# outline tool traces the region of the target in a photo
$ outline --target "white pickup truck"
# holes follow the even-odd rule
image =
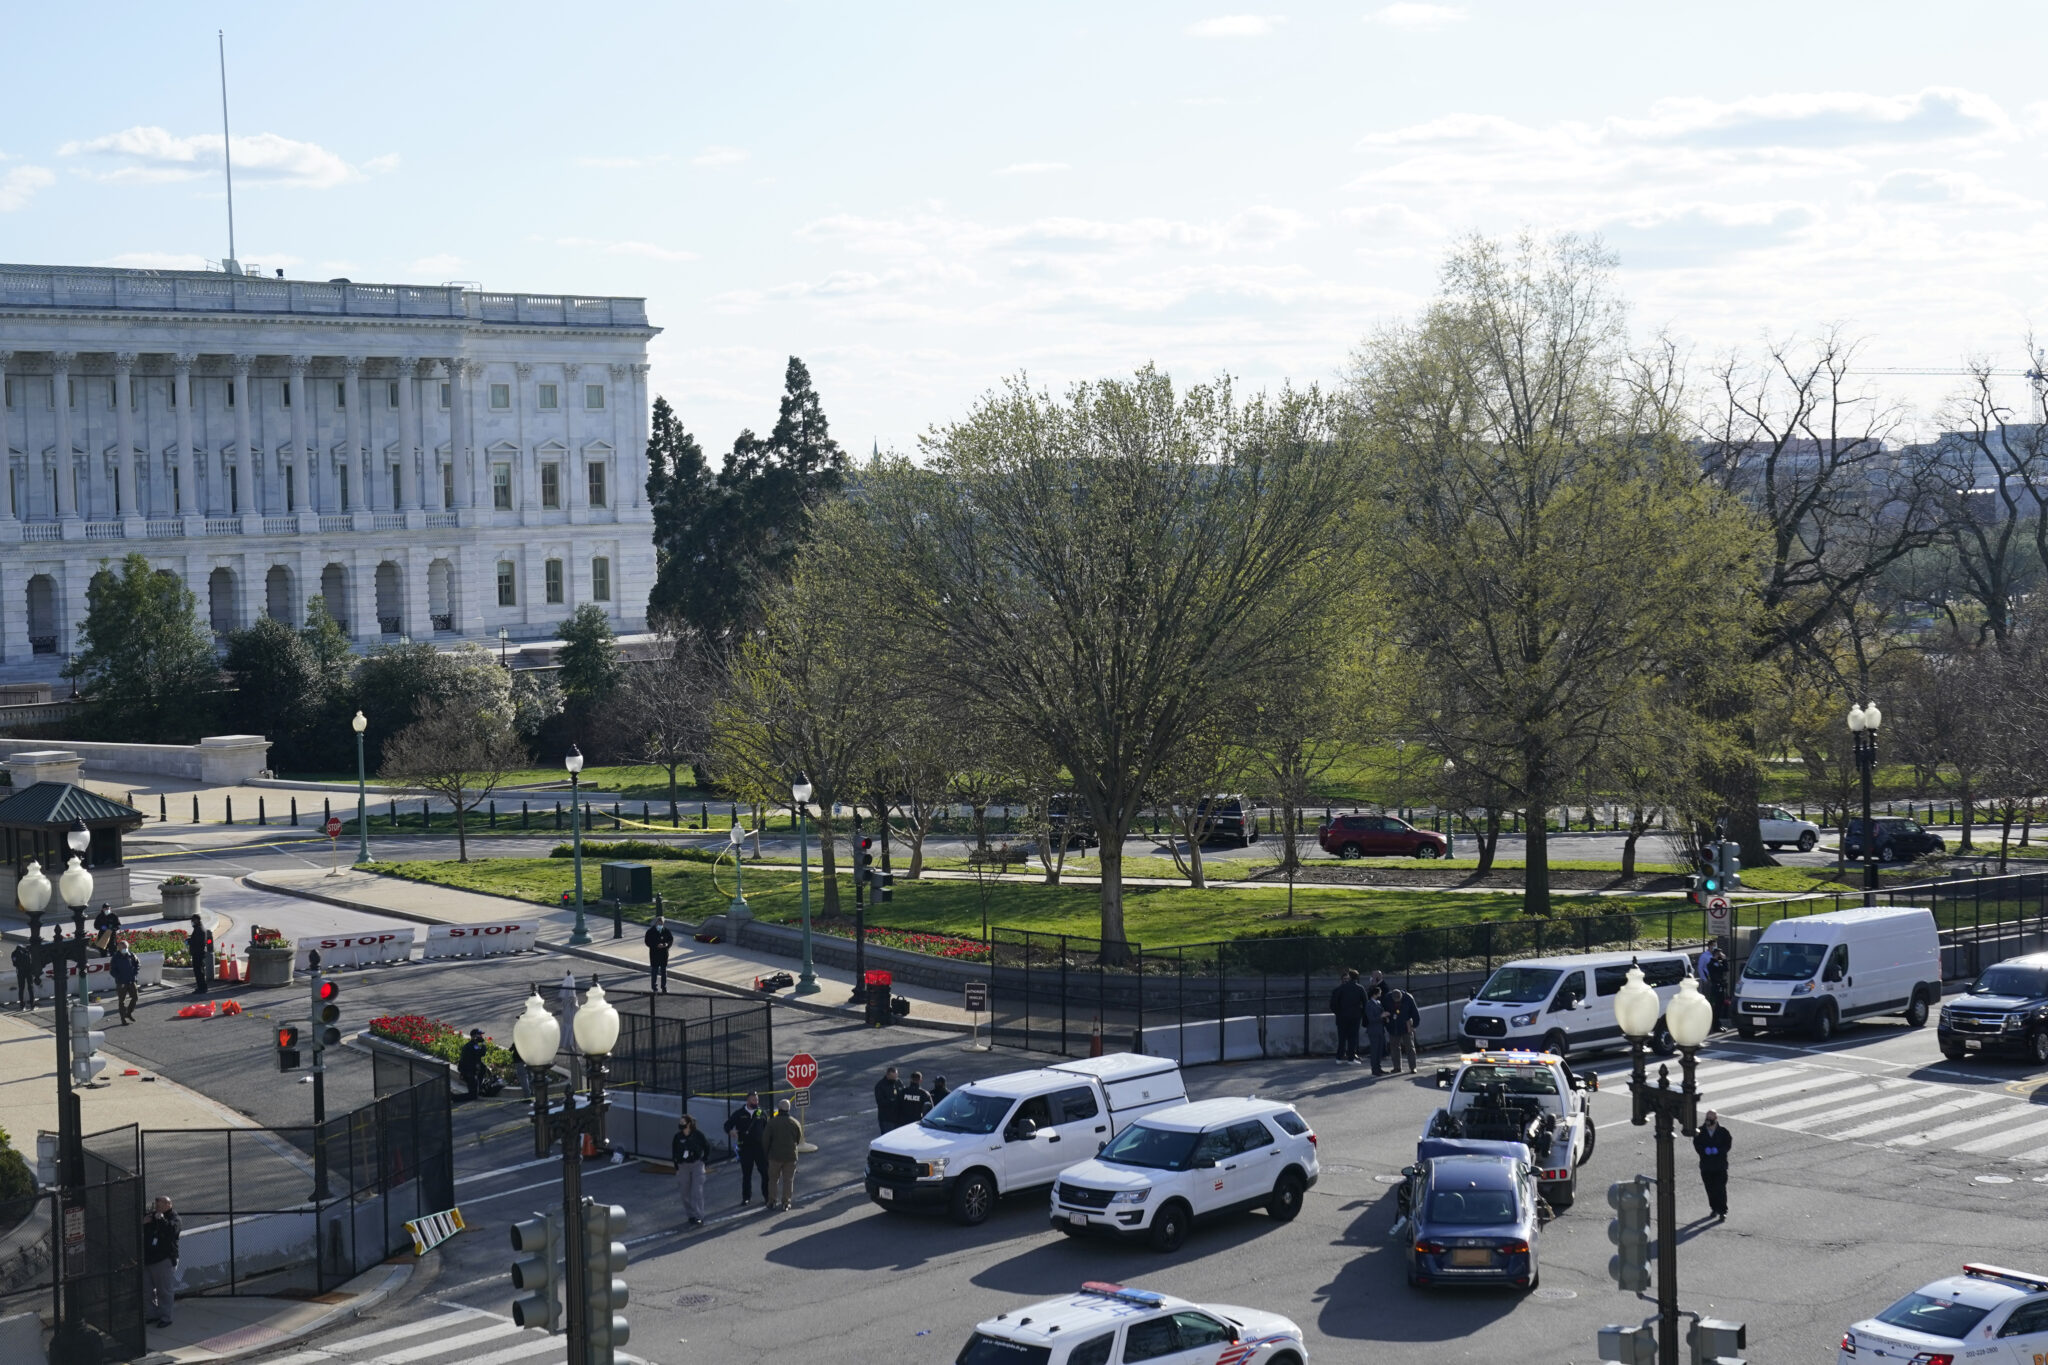
[[[866,1190],[871,1200],[888,1211],[945,1206],[962,1225],[979,1225],[992,1213],[1001,1194],[1050,1185],[1063,1169],[1090,1158],[1136,1118],[1187,1099],[1178,1062],[1135,1053],[1059,1062],[1044,1068],[992,1077],[960,1086],[918,1121],[884,1133],[869,1145]]]
[[[1596,1135],[1588,1098],[1599,1087],[1596,1073],[1573,1070],[1562,1058],[1548,1052],[1492,1051],[1462,1055],[1458,1068],[1440,1068],[1436,1074],[1437,1087],[1451,1091],[1449,1102],[1430,1117],[1422,1138],[1458,1138],[1525,1143],[1539,1169],[1539,1193],[1554,1211],[1568,1208],[1575,1199],[1578,1168],[1593,1156]]]

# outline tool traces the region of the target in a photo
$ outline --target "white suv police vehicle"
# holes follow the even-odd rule
[[[1319,1178],[1316,1135],[1291,1105],[1252,1098],[1218,1098],[1169,1107],[1148,1113],[1118,1135],[1096,1157],[1063,1169],[1052,1191],[1051,1226],[1070,1235],[1099,1232],[1147,1240],[1156,1251],[1179,1249],[1195,1221],[1262,1206],[1277,1220],[1289,1221],[1299,1213],[1304,1194]]]
[[[1933,1282],[1897,1301],[1875,1317],[1854,1324],[1841,1338],[1838,1365],[1929,1365],[1967,1361],[1975,1365],[2033,1365],[2048,1353],[2048,1277],[1988,1265],[1965,1263],[1962,1274]]]
[[[1203,1305],[1153,1292],[1090,1281],[1076,1294],[1002,1314],[981,1323],[955,1359],[955,1365],[1122,1365],[1132,1362],[1159,1361],[1163,1365],[1307,1365],[1309,1357],[1299,1327],[1284,1316],[1222,1304]]]

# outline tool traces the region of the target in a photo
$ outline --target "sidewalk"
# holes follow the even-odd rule
[[[542,946],[616,967],[636,984],[646,981],[646,950],[639,938],[645,928],[629,919],[623,937],[614,940],[609,916],[586,906],[586,924],[593,941],[588,947],[569,948],[575,914],[505,898],[349,870],[338,877],[314,871],[250,873],[241,880],[249,886],[421,924],[488,923],[515,917],[539,919]],[[756,977],[781,970],[795,975],[799,966],[792,959],[724,944],[702,944],[679,932],[668,964],[672,980],[727,989],[790,1006],[859,1020],[863,1010],[845,1003],[853,988],[852,971],[819,965],[814,970],[822,989],[817,995],[796,999],[786,990],[761,998],[752,988]],[[913,1012],[903,1024],[967,1032],[977,1019],[986,1027],[987,1017],[968,1014],[955,993],[898,982],[893,992],[912,1001]]]
[[[410,1267],[377,1266],[317,1301],[250,1296],[197,1296],[179,1300],[173,1328],[149,1328],[147,1362],[217,1362],[272,1350],[343,1321],[386,1297],[410,1276]],[[132,1123],[148,1125],[152,1130],[259,1126],[245,1116],[121,1058],[117,1030],[100,1053],[109,1062],[100,1085],[78,1091],[83,1130],[90,1134]],[[36,1133],[56,1131],[58,1102],[53,1034],[17,1011],[0,1012],[0,1109],[15,1147],[33,1167],[37,1159]]]

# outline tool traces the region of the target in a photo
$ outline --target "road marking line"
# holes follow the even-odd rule
[[[437,1355],[462,1350],[510,1335],[522,1334],[527,1330],[512,1322],[497,1322],[485,1328],[452,1338],[374,1357],[365,1365],[408,1365],[412,1362],[425,1360]]]
[[[1800,1132],[1807,1131],[1816,1125],[1853,1117],[1857,1115],[1897,1107],[1900,1103],[1912,1101],[1916,1093],[1912,1089],[1902,1087],[1881,1098],[1845,1107],[1837,1111],[1820,1113],[1790,1120],[1776,1125],[1784,1130]]]
[[[561,1182],[558,1176],[555,1180],[542,1181],[488,1194],[465,1197],[464,1204],[473,1205],[539,1189],[559,1186]],[[584,1171],[584,1177],[587,1181],[591,1176],[609,1171],[638,1171],[637,1164],[622,1164],[618,1166],[594,1166]]]
[[[1822,1073],[1807,1076],[1783,1085],[1768,1086],[1735,1096],[1730,1102],[1738,1107],[1762,1100],[1816,1089],[1855,1084],[1854,1076]],[[1719,1087],[1700,1086],[1703,1098],[1718,1098]]]
[[[544,1334],[536,1340],[525,1342],[466,1361],[464,1365],[505,1365],[509,1362],[548,1351],[563,1349],[563,1343],[552,1336]]]
[[[1998,1111],[1938,1127],[1933,1129],[1888,1140],[1886,1145],[1898,1147],[1913,1147],[1926,1145],[1960,1133],[1997,1124],[2007,1123],[2014,1117],[2010,1111]]]
[[[1853,1086],[1845,1090],[1831,1090],[1827,1093],[1781,1104],[1770,1105],[1756,1111],[1748,1111],[1743,1107],[1746,1101],[1738,1100],[1732,1108],[1733,1114],[1747,1122],[1766,1122],[1777,1116],[1836,1102],[1849,1098],[1876,1093],[1881,1087],[1872,1084]],[[1719,1108],[1727,1109],[1732,1107],[1723,1103]]]
[[[1695,1084],[1703,1090],[1710,1085],[1725,1090],[1778,1081],[1782,1081],[1797,1077],[1804,1081],[1819,1074],[1804,1067],[1773,1064],[1754,1068],[1749,1074],[1730,1076],[1695,1077]]]
[[[326,1351],[312,1350],[296,1353],[264,1362],[264,1365],[316,1365],[334,1360],[333,1356]]]
[[[559,1158],[551,1156],[538,1158],[492,1171],[480,1172],[457,1178],[453,1184],[460,1185],[512,1173],[552,1162],[559,1162]],[[517,1127],[529,1127],[530,1123],[523,1121]]]
[[[2048,1122],[2037,1122],[1960,1145],[1954,1149],[1965,1154],[1989,1151],[2048,1132]]]
[[[484,1316],[479,1310],[463,1308],[430,1318],[340,1341],[328,1343],[324,1349],[329,1353],[351,1352],[434,1331]]]
[[[1875,1120],[1841,1132],[1825,1134],[1832,1140],[1853,1140],[1885,1130],[1923,1121],[2004,1099],[2002,1095],[1974,1095],[1934,1104],[1918,1111]],[[1911,1098],[1925,1098],[1924,1093]]]

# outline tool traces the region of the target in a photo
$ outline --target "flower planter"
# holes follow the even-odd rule
[[[197,884],[188,886],[163,886],[160,890],[163,914],[166,919],[188,919],[198,914],[200,907],[200,888]]]
[[[249,970],[248,983],[251,987],[272,987],[289,985],[293,978],[295,951],[289,947],[265,947],[251,946],[246,955]]]

